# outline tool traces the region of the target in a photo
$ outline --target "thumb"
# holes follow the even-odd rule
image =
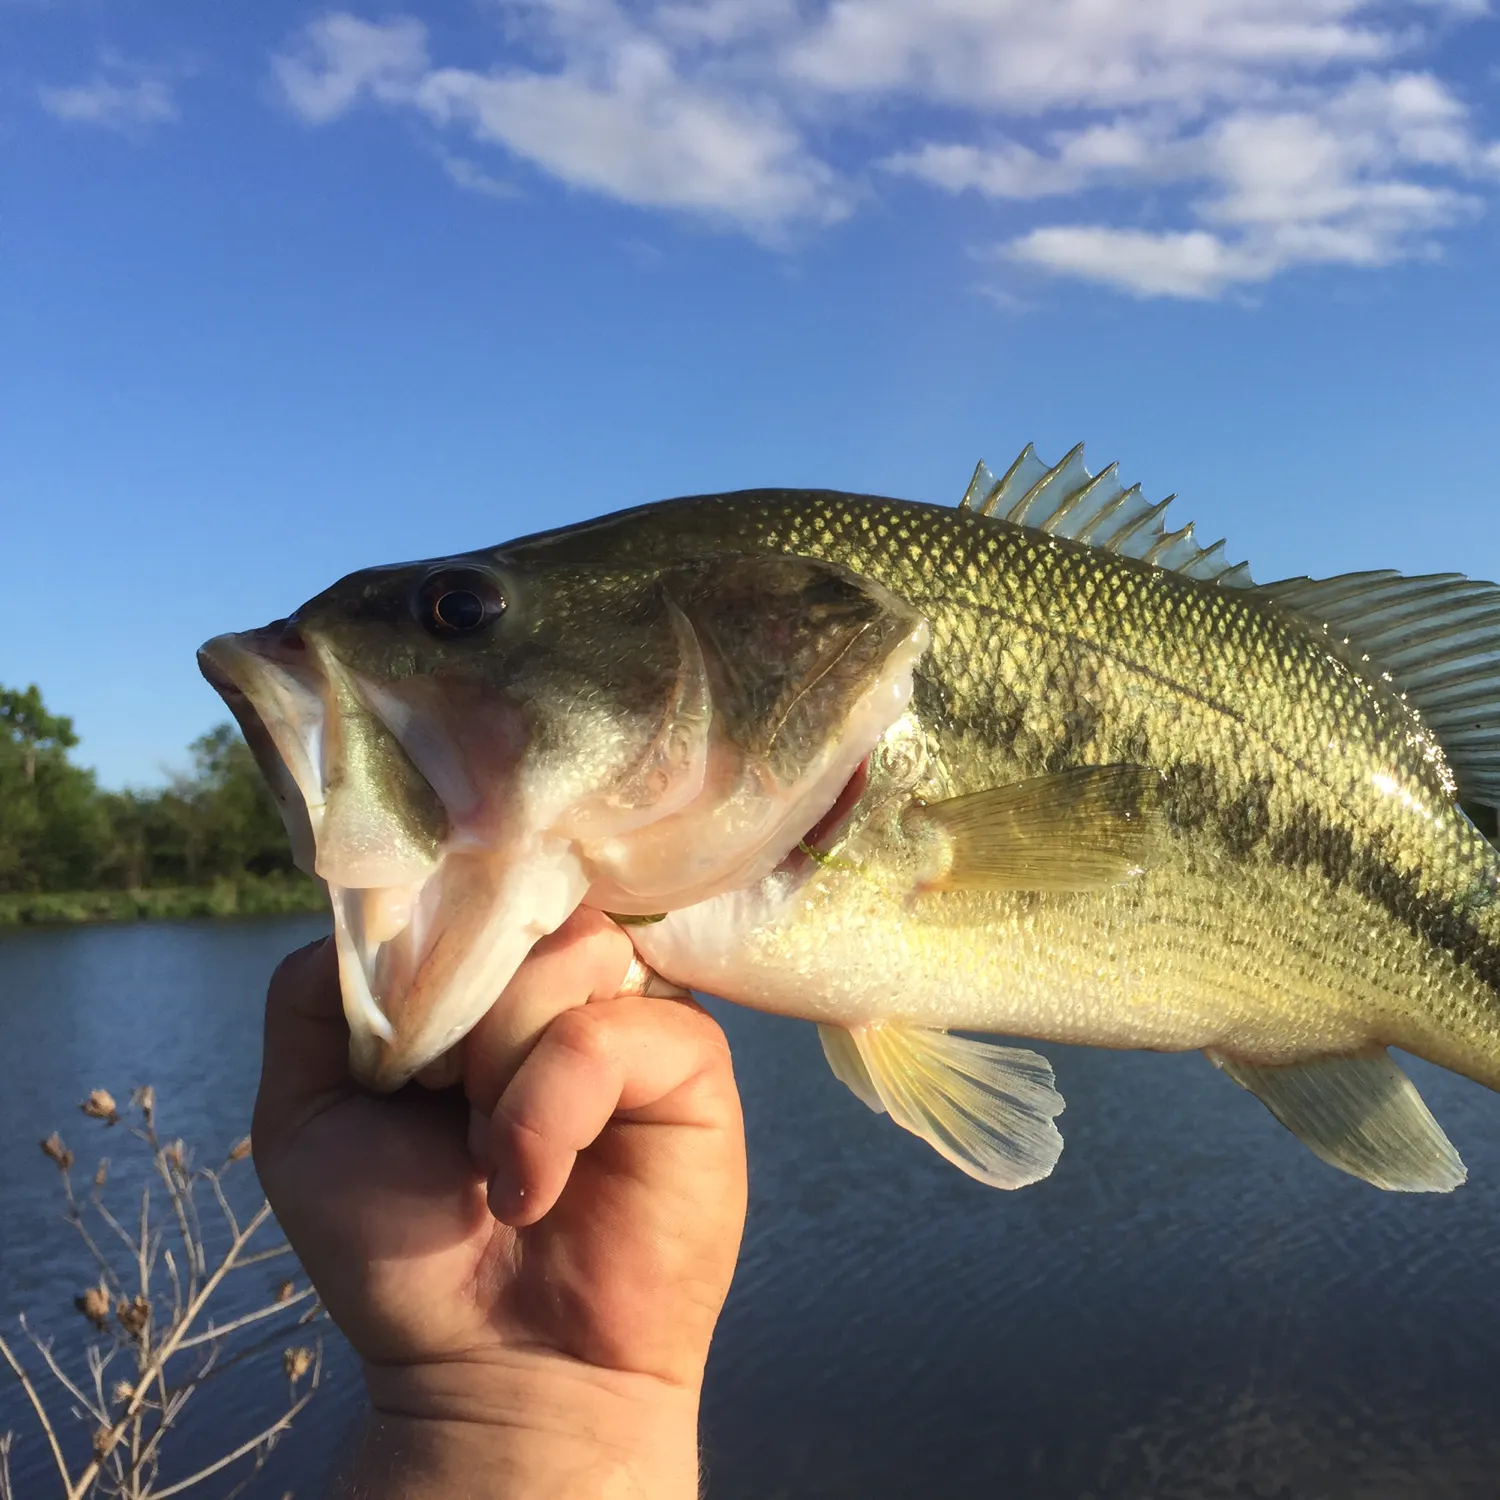
[[[257,1158],[275,1149],[330,1103],[357,1091],[348,1069],[349,1031],[343,1015],[334,943],[325,937],[290,954],[280,963],[269,984],[265,1017],[262,1070],[252,1127],[253,1149]]]

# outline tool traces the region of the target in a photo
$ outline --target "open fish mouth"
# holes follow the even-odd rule
[[[258,630],[215,638],[199,651],[200,668],[234,715],[274,796],[298,867],[323,882],[330,899],[343,1000],[350,1027],[353,1068],[362,1081],[380,1089],[399,1086],[405,1071],[388,1056],[404,1011],[416,1003],[440,916],[451,921],[444,889],[455,872],[449,864],[447,810],[389,732],[359,701],[347,676],[287,621]]]
[[[744,724],[737,667],[723,659],[722,642],[669,599],[662,613],[663,669],[619,702],[554,688],[543,694],[461,673],[384,671],[298,617],[209,641],[199,653],[201,670],[235,716],[278,804],[297,864],[328,889],[354,1076],[376,1090],[392,1090],[445,1055],[492,1005],[535,943],[583,904],[625,916],[672,911],[763,880],[845,819],[859,797],[869,751],[910,702],[914,664],[928,646],[928,627],[919,617],[901,618],[834,701],[827,663],[781,698],[772,732]],[[821,691],[831,699],[823,722],[788,751],[788,729]]]
[[[588,885],[567,842],[521,824],[504,836],[482,837],[483,802],[469,778],[454,773],[457,762],[437,767],[448,803],[414,762],[396,731],[370,705],[381,700],[315,639],[280,621],[266,629],[215,638],[200,651],[201,669],[235,715],[279,806],[298,866],[322,882],[330,899],[344,1008],[351,1035],[351,1068],[360,1081],[377,1090],[393,1090],[449,1050],[482,1015],[535,942],[560,925],[580,902]],[[490,773],[499,780],[506,769],[507,715],[490,713]]]

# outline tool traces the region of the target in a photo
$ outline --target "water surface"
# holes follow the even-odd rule
[[[711,1500],[880,1500],[880,1496],[1050,1500],[1494,1500],[1500,1485],[1500,1297],[1496,1291],[1500,1188],[1500,1097],[1417,1062],[1410,1071],[1470,1165],[1471,1183],[1451,1197],[1385,1195],[1323,1167],[1204,1060],[1047,1047],[1069,1106],[1060,1121],[1068,1147],[1050,1180],[1010,1195],[978,1187],[856,1101],[828,1075],[812,1028],[722,1006],[746,1103],[752,1171],[751,1213],[739,1276],[717,1340],[704,1406]],[[79,1334],[70,1299],[89,1277],[57,1216],[55,1173],[33,1143],[57,1125],[76,1148],[108,1145],[73,1109],[88,1088],[156,1084],[167,1128],[217,1153],[246,1130],[259,1058],[259,1005],[278,956],[320,930],[314,918],[17,932],[0,939],[0,1141],[0,1316],[28,1309],[65,1341]],[[250,1494],[318,1496],[359,1411],[358,1375],[333,1337],[329,1383]],[[184,1433],[184,1464],[279,1408],[275,1380],[235,1378],[215,1398],[210,1421]],[[16,1477],[23,1500],[55,1493],[44,1451],[18,1393],[0,1381],[0,1428],[17,1430]]]

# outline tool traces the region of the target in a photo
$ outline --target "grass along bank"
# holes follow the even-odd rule
[[[161,919],[310,913],[328,909],[326,899],[319,885],[301,875],[245,875],[196,886],[155,886],[142,889],[12,893],[0,894],[0,927]]]

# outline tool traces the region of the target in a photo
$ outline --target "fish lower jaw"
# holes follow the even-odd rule
[[[358,1081],[380,1092],[395,1090],[449,1052],[493,1006],[534,944],[558,928],[580,904],[586,887],[581,865],[569,847],[542,839],[501,855],[450,851],[427,878],[401,886],[357,888],[330,887],[344,1007],[351,1034],[351,1068]],[[535,1038],[530,1021],[517,1021],[516,1064]]]
[[[409,930],[422,892],[422,881],[404,887],[348,887],[329,881],[327,887],[332,911],[340,987],[351,1040],[351,1067],[359,1081],[382,1092],[398,1086],[405,1079],[387,1078],[390,1047],[397,1037],[396,1027],[377,996],[381,989],[382,955]]]

